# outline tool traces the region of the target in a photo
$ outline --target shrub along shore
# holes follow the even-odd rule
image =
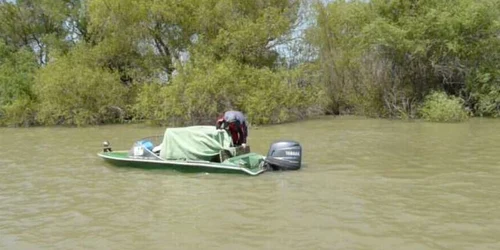
[[[213,121],[218,114],[229,109],[242,110],[253,125],[287,122],[325,114],[353,114],[371,117],[413,119],[418,118],[438,122],[459,122],[474,116],[500,117],[500,0],[355,1],[256,0],[252,1],[212,0],[157,1],[135,0],[83,0],[19,1],[0,1],[0,126],[89,125],[149,121],[163,125],[188,125]]]

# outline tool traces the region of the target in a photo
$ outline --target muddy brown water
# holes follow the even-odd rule
[[[500,249],[500,119],[474,119],[460,124],[443,124],[381,120],[350,117],[328,118],[250,129],[249,143],[254,151],[265,154],[271,142],[281,138],[298,140],[303,146],[303,169],[292,172],[270,172],[254,177],[242,175],[194,173],[190,174],[161,170],[144,170],[109,166],[96,156],[103,140],[110,140],[114,149],[128,149],[134,140],[151,135],[163,134],[164,128],[141,125],[120,125],[80,128],[0,128],[0,249],[399,249]]]

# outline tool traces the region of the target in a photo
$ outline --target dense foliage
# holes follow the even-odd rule
[[[231,58],[219,61],[212,58],[197,58],[199,60],[181,70],[172,81],[171,86],[162,86],[156,83],[148,84],[142,87],[138,95],[137,101],[134,106],[135,116],[152,120],[164,121],[176,124],[187,124],[212,123],[221,111],[232,109],[245,110],[250,121],[255,124],[270,123],[275,123],[303,118],[314,110],[316,99],[316,94],[313,87],[301,87],[296,79],[293,79],[293,72],[274,72],[267,68],[257,68],[239,63]]]
[[[374,0],[372,1],[334,1],[326,5],[317,4],[317,24],[310,29],[310,39],[319,49],[319,62],[323,75],[322,83],[328,91],[330,98],[329,112],[338,113],[351,109],[358,113],[375,116],[416,117],[419,104],[431,90],[440,90],[463,99],[476,115],[498,116],[500,111],[498,70],[497,66],[500,61],[500,0],[429,0],[419,1],[397,0]]]
[[[84,47],[77,47],[63,57],[59,58],[45,67],[39,70],[34,87],[35,93],[37,94],[39,107],[37,117],[37,121],[43,124],[47,124],[51,125],[58,124],[72,125],[99,124],[109,122],[116,122],[123,119],[124,113],[123,109],[127,102],[127,89],[120,81],[120,77],[118,73],[108,69],[96,66],[93,63],[92,51]]]
[[[146,120],[161,124],[189,124],[212,123],[217,115],[227,109],[239,109],[246,113],[252,124],[277,123],[305,118],[317,114],[342,114],[351,113],[370,116],[407,118],[422,117],[429,120],[462,120],[463,106],[478,116],[500,117],[500,19],[500,0],[434,0],[414,1],[402,0],[344,1],[263,0],[247,1],[223,0],[161,0],[157,1],[135,0],[0,0],[0,124],[8,126],[52,125],[77,125],[115,123],[133,120]]]
[[[428,121],[439,122],[459,122],[468,119],[468,114],[463,105],[462,99],[453,96],[449,96],[443,92],[433,92],[426,97],[424,103],[420,110],[420,114],[422,118]]]

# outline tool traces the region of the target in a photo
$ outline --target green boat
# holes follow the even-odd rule
[[[302,149],[300,143],[293,141],[279,141],[272,143],[266,156],[249,151],[251,146],[235,147],[229,134],[224,130],[219,130],[212,126],[191,126],[179,128],[167,128],[163,136],[151,136],[135,141],[129,150],[112,151],[109,141],[103,142],[103,150],[97,155],[112,165],[141,168],[170,169],[181,172],[232,173],[240,173],[255,176],[267,171],[278,170],[298,170],[301,166]]]

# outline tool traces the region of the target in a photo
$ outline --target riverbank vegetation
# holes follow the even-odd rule
[[[443,92],[433,92],[427,95],[420,110],[420,116],[425,120],[435,122],[456,122],[463,121],[468,119],[469,115],[467,111],[463,106],[463,100],[458,97],[453,96],[449,96]]]
[[[246,113],[251,123],[264,124],[286,122],[323,114],[347,114],[408,119],[421,118],[432,121],[462,121],[470,115],[500,117],[500,0],[346,1],[259,0],[253,1],[213,0],[163,0],[154,2],[143,0],[0,0],[0,125],[10,126],[57,125],[78,125],[149,121],[159,124],[187,125],[213,122],[217,115],[227,109],[238,109]]]

